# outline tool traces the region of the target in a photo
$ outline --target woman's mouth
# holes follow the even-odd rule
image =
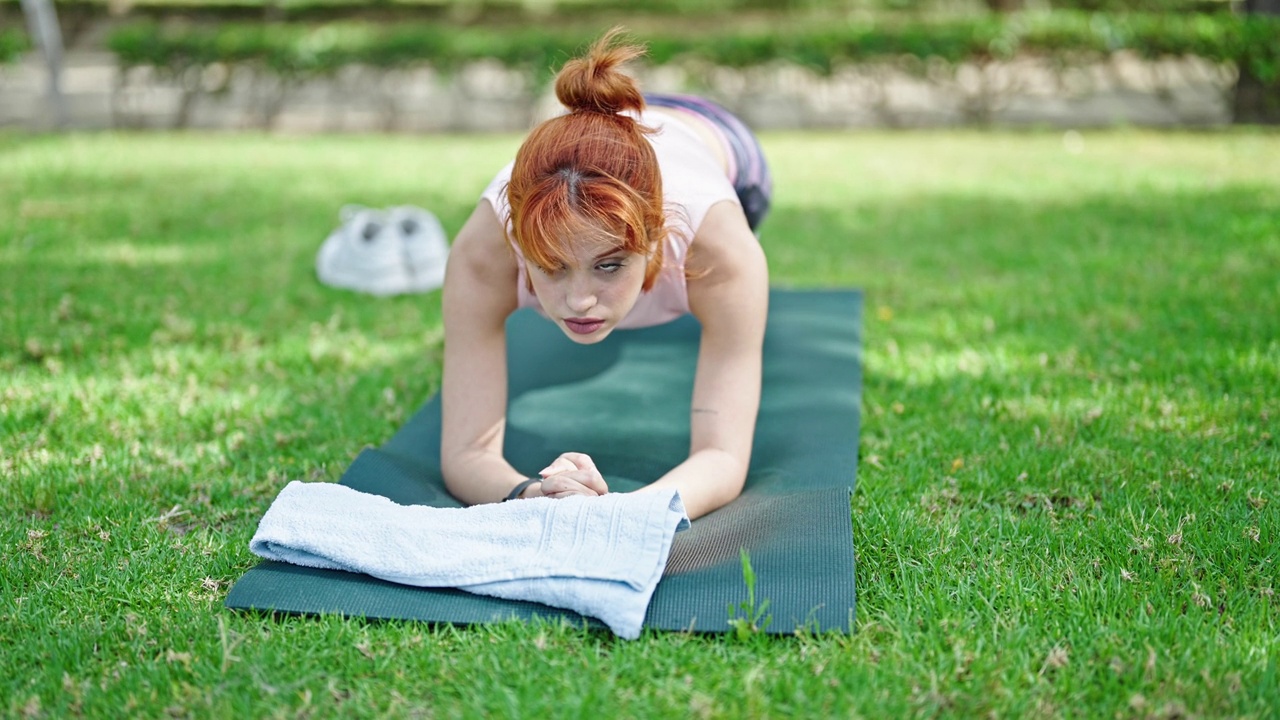
[[[568,318],[564,320],[565,325],[574,333],[582,335],[587,335],[593,333],[604,325],[604,320],[591,318]]]

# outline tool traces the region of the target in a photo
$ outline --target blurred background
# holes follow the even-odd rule
[[[649,91],[696,92],[716,98],[758,129],[975,126],[1076,128],[1107,126],[1207,127],[1280,122],[1280,0],[491,0],[0,0],[0,128],[264,129],[280,132],[470,132],[522,130],[557,108],[547,83],[558,65],[612,25],[622,24],[651,49],[648,59],[634,70]]]

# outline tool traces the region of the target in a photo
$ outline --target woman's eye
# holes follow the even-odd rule
[[[624,265],[624,263],[617,261],[607,261],[596,265],[597,269],[607,273],[614,273],[621,269]]]

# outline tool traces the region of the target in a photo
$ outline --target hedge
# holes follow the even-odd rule
[[[298,18],[338,14],[349,15],[375,10],[396,14],[433,14],[445,17],[482,17],[489,16],[560,17],[625,13],[670,16],[730,15],[746,12],[782,13],[792,15],[799,13],[889,12],[942,13],[970,12],[984,5],[983,0],[643,0],[467,0],[129,0],[129,10],[155,14],[196,12],[208,16],[263,15]],[[1232,0],[1036,0],[1036,6],[1056,10],[1083,10],[1094,12],[1230,12]],[[115,0],[58,0],[59,9],[100,13],[120,4]],[[6,6],[19,7],[21,0],[0,0],[0,11]]]
[[[884,58],[938,59],[952,63],[1006,59],[1021,55],[1049,56],[1067,63],[1126,50],[1146,58],[1190,56],[1232,63],[1270,84],[1280,79],[1280,18],[1225,15],[1112,15],[1058,12],[941,20],[897,20],[762,31],[732,30],[717,34],[646,34],[651,63],[660,64],[683,58],[729,67],[747,67],[784,59],[827,74],[840,65]],[[246,23],[211,26],[138,22],[116,27],[107,42],[124,66],[148,65],[174,72],[216,63],[261,65],[287,76],[324,75],[351,64],[390,68],[425,62],[446,73],[478,59],[493,58],[508,66],[528,69],[538,81],[545,81],[559,64],[594,39],[582,30],[532,26],[516,30],[424,24],[382,25],[349,21],[316,25]]]
[[[28,41],[25,33],[15,29],[0,29],[0,65],[6,64],[16,61],[28,48]]]

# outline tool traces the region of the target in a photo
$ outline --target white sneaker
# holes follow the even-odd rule
[[[412,292],[425,292],[443,285],[444,262],[447,255],[447,241],[439,221],[427,211],[414,208],[397,208],[389,212],[353,205],[344,207],[340,214],[343,222],[324,242],[317,256],[316,269],[320,281],[326,285],[383,296]]]
[[[405,253],[405,260],[412,290],[418,292],[427,292],[443,286],[449,248],[447,236],[441,223],[435,215],[424,209],[412,206],[391,207],[386,214],[387,232],[400,237]]]

